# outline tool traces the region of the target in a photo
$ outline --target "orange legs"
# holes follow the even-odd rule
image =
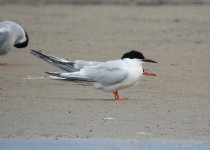
[[[114,90],[116,91],[113,91],[114,97],[115,95],[115,100],[125,100],[129,98],[120,98],[118,92],[118,90]]]
[[[116,91],[113,91],[114,97],[115,95],[115,100],[120,100],[118,92],[118,90],[114,90]]]

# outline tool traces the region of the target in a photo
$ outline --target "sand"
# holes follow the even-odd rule
[[[17,21],[25,27],[30,37],[29,47],[22,49],[14,49],[7,55],[0,58],[0,63],[7,63],[7,66],[0,66],[0,137],[24,137],[28,138],[41,137],[97,138],[138,139],[163,139],[210,140],[210,60],[210,6],[194,5],[186,6],[131,6],[91,5],[47,5],[43,6],[15,5],[0,5],[0,20],[7,19]],[[74,83],[51,80],[46,77],[45,71],[57,71],[60,70],[36,58],[30,54],[30,49],[41,50],[45,53],[63,58],[75,59],[98,60],[102,61],[120,58],[123,53],[133,49],[143,52],[146,57],[156,60],[159,64],[145,64],[145,68],[159,76],[153,77],[143,77],[138,86],[118,91],[122,97],[128,98],[128,100],[114,101],[112,93],[108,93]]]

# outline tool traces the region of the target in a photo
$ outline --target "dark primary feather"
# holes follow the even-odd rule
[[[55,66],[59,68],[68,72],[73,72],[78,71],[80,70],[74,67],[74,63],[70,62],[64,62],[60,61],[54,57],[53,56],[49,56],[45,55],[40,52],[33,50],[31,50],[31,53],[35,56]]]

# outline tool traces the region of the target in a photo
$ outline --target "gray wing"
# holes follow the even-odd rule
[[[0,45],[2,45],[7,39],[9,35],[8,31],[3,29],[2,31],[0,28]]]
[[[62,79],[72,81],[81,81],[92,82],[96,82],[103,85],[107,86],[116,84],[121,82],[127,79],[128,75],[128,72],[125,70],[120,69],[118,64],[113,62],[111,63],[101,63],[98,65],[88,66],[83,68],[79,71],[78,72],[74,72],[68,73],[70,72],[64,73],[59,73],[55,72],[51,73],[47,72],[47,74],[49,74],[51,78],[56,79]],[[117,67],[112,67],[115,66]]]
[[[85,71],[87,76],[90,81],[94,81],[107,86],[110,85],[116,84],[122,82],[122,81],[127,79],[128,75],[128,72],[117,67],[109,66],[102,66],[98,65],[101,67],[95,67],[85,68],[84,71]]]
[[[8,41],[9,43],[8,39],[9,33],[7,31],[1,32],[0,30],[0,56],[2,53],[2,55],[7,53],[9,50],[7,44]]]
[[[98,65],[99,64],[103,62],[91,61],[79,60],[75,60],[74,62],[74,66],[79,69],[81,69],[88,66]]]

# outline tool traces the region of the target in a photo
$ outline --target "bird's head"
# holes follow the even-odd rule
[[[121,58],[122,59],[128,58],[129,59],[138,59],[142,62],[144,62],[157,63],[157,62],[150,59],[144,57],[144,55],[140,52],[133,50],[124,54],[123,55]]]
[[[121,58],[122,59],[127,59],[125,58],[130,59],[136,59],[140,60],[141,63],[148,62],[153,63],[157,63],[157,62],[150,59],[144,57],[144,55],[140,52],[133,50],[124,54],[123,55]],[[157,75],[150,72],[145,72],[143,68],[143,75],[148,76],[155,76]]]

